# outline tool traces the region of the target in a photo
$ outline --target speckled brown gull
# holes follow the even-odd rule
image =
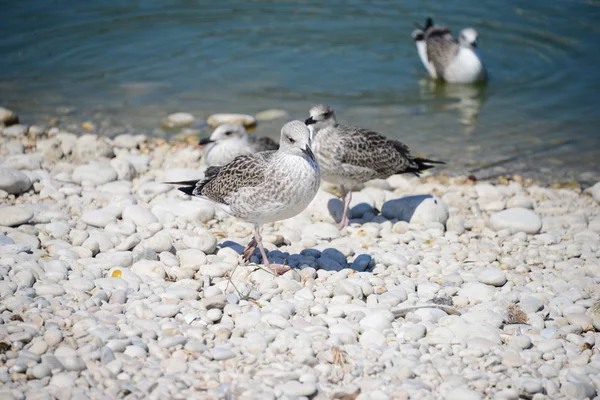
[[[310,126],[314,126],[313,146],[321,171],[324,180],[341,186],[341,191],[343,203],[343,215],[338,227],[342,228],[348,224],[348,210],[352,195],[351,188],[357,184],[374,179],[384,179],[394,174],[411,173],[418,176],[421,172],[433,167],[432,163],[443,163],[412,156],[407,146],[399,141],[389,139],[375,132],[365,129],[352,126],[339,125],[336,120],[335,113],[331,106],[321,104],[310,108],[310,117],[304,122]]]
[[[240,155],[252,154],[263,151],[278,150],[278,144],[273,140],[267,137],[263,137],[249,134],[242,124],[224,124],[217,127],[209,137],[201,139],[199,145],[205,145],[204,152],[205,160],[206,164],[210,166],[227,164]]]
[[[312,201],[318,190],[320,182],[320,170],[311,148],[310,132],[306,125],[300,121],[290,121],[282,127],[279,150],[239,156],[225,166],[212,166],[206,170],[204,180],[172,183],[185,185],[179,189],[189,195],[206,198],[214,202],[229,214],[245,221],[253,223],[255,227],[254,239],[248,246],[244,254],[247,259],[253,253],[255,244],[259,247],[265,266],[278,271],[278,266],[271,266],[267,258],[259,231],[261,224],[290,218],[302,212]]]
[[[477,46],[477,31],[472,28],[466,28],[461,31],[458,40],[454,38],[450,30],[446,27],[435,25],[432,19],[428,18],[424,26],[413,31],[412,36],[415,41],[419,56],[423,64],[432,78],[454,83],[471,83],[487,79],[487,73],[480,56]]]

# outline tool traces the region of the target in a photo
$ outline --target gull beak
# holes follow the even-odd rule
[[[201,140],[200,138],[199,145],[206,145],[213,142],[210,138],[202,138]]]
[[[310,159],[315,160],[315,156],[311,149],[309,145],[308,145],[304,148],[306,149],[302,149],[302,152],[306,154]]]
[[[316,123],[316,121],[311,117],[309,117],[309,118],[305,120],[305,125],[311,125]]]
[[[471,45],[473,48],[477,48],[477,41],[473,41],[471,44]]]

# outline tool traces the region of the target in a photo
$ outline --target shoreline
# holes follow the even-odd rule
[[[559,158],[544,159],[543,154],[549,154],[569,144],[569,140],[554,141],[524,150],[520,153],[502,156],[489,154],[484,158],[478,159],[476,149],[472,149],[463,156],[457,157],[454,151],[451,156],[433,151],[425,146],[413,143],[413,146],[420,154],[447,160],[447,164],[443,171],[451,177],[474,175],[480,180],[502,183],[513,178],[527,180],[544,186],[565,187],[575,187],[579,185],[583,190],[600,180],[600,170],[590,167],[576,167],[572,159],[576,155],[569,153],[564,155],[564,161]],[[145,134],[149,140],[184,141],[188,140],[195,141],[200,135],[209,136],[213,129],[207,121],[212,114],[200,113],[203,117],[185,112],[156,115],[154,127],[146,121],[142,127],[130,124],[120,118],[117,124],[108,114],[89,111],[81,114],[73,107],[57,107],[56,112],[30,125],[45,131],[55,128],[81,135],[86,134],[94,134],[111,139],[121,134]],[[279,129],[284,122],[293,119],[286,109],[269,109],[258,112],[254,115],[248,114],[240,114],[256,120],[258,126],[254,128],[259,135],[278,139]],[[187,125],[176,123],[170,127],[164,126],[169,115],[184,114],[192,118]],[[388,136],[405,142],[410,145],[414,140],[394,136],[387,132],[381,131]],[[566,168],[562,168],[562,163],[566,163]],[[24,126],[30,126],[27,121]]]
[[[0,397],[20,399],[34,396],[68,398],[257,398],[368,399],[445,398],[449,399],[586,398],[600,394],[600,183],[590,188],[541,186],[520,176],[487,182],[435,173],[419,178],[398,175],[369,182],[353,191],[351,227],[338,232],[333,216],[341,215],[341,203],[330,185],[323,184],[312,204],[297,217],[264,226],[262,234],[271,262],[286,262],[293,270],[276,278],[256,266],[260,260],[255,254],[248,265],[241,264],[239,252],[251,237],[252,227],[223,213],[208,201],[193,199],[160,182],[200,178],[201,150],[196,146],[197,136],[166,139],[126,133],[113,138],[28,127],[28,132],[0,127],[0,253]]]

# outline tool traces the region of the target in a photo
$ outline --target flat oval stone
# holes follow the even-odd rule
[[[223,124],[241,124],[247,128],[251,128],[256,126],[256,120],[253,116],[244,114],[226,113],[217,113],[219,114],[214,114],[208,117],[207,122],[210,125],[215,128]]]
[[[536,234],[542,229],[542,220],[534,211],[527,209],[518,207],[509,209],[493,214],[490,219],[490,222],[493,228],[497,231],[505,229],[510,229],[512,233],[523,232],[530,234]]]
[[[19,194],[25,192],[31,188],[32,183],[28,176],[20,171],[14,169],[8,168],[0,168],[0,189],[8,193],[13,194]]]
[[[0,207],[0,225],[12,227],[17,226],[24,224],[28,222],[33,218],[34,214],[32,210],[28,207],[16,206],[8,206],[4,207]]]

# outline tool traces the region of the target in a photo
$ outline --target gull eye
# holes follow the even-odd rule
[[[228,131],[224,133],[227,137],[228,136],[232,134],[234,132],[230,131]]]
[[[288,136],[287,138],[291,144],[293,144],[297,141],[292,138]]]

